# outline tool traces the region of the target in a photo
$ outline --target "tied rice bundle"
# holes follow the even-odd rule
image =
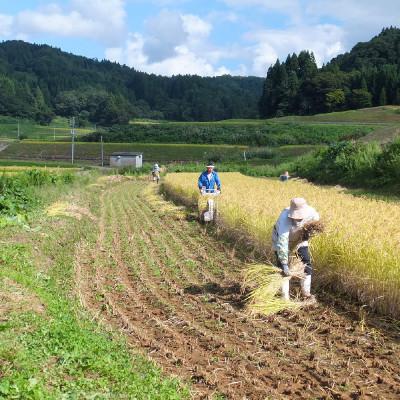
[[[302,239],[303,241],[308,240],[312,237],[313,237],[324,232],[325,228],[324,224],[320,221],[313,221],[315,222],[310,222],[305,224],[302,228]]]
[[[245,273],[243,286],[252,288],[247,298],[247,309],[253,314],[258,314],[271,315],[283,310],[296,309],[300,307],[299,303],[284,300],[278,296],[282,284],[282,280],[287,278],[282,276],[280,269],[271,265],[261,264],[254,264],[248,266]]]

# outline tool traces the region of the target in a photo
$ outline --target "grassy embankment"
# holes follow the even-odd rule
[[[33,121],[20,118],[19,121],[19,129],[20,139],[43,140],[47,140],[51,141],[56,140],[68,140],[71,136],[71,129],[67,118],[60,117],[56,117],[49,126],[40,125]],[[0,139],[12,139],[16,140],[18,137],[18,119],[16,118],[5,116],[0,116]],[[76,128],[76,133],[77,137],[87,134],[95,130],[89,126],[84,128]]]
[[[43,399],[78,398],[133,398],[178,399],[187,397],[187,390],[181,388],[177,380],[163,378],[159,369],[141,355],[131,354],[123,338],[95,322],[80,305],[76,293],[74,278],[76,264],[75,251],[81,245],[95,246],[98,228],[96,212],[102,185],[92,183],[92,178],[80,177],[72,184],[45,184],[39,187],[33,187],[28,197],[20,198],[25,189],[18,186],[13,196],[29,206],[27,218],[24,223],[0,229],[0,238],[2,249],[0,256],[0,309],[1,313],[0,330],[0,398]],[[50,215],[43,212],[43,207],[52,204]],[[62,197],[66,202],[58,202]],[[86,208],[88,204],[92,206],[90,210]]]
[[[274,119],[271,121],[276,121],[298,123],[322,123],[329,124],[333,123],[338,124],[347,124],[352,123],[376,125],[376,128],[370,133],[361,138],[360,141],[365,142],[370,142],[387,143],[400,136],[400,106],[380,106],[382,107],[377,107],[322,114],[319,114],[311,116],[297,116],[283,117],[278,119]]]
[[[400,314],[400,276],[399,272],[400,234],[397,222],[393,216],[400,213],[399,204],[362,198],[356,198],[333,189],[324,189],[305,183],[294,181],[283,184],[273,180],[265,180],[247,177],[239,174],[222,174],[223,194],[219,201],[222,223],[228,232],[236,232],[248,246],[248,239],[252,242],[254,247],[268,259],[272,261],[270,242],[271,232],[276,219],[282,209],[287,206],[291,197],[303,196],[319,211],[326,226],[326,233],[312,240],[312,246],[317,278],[319,283],[351,295],[362,303],[383,314],[398,318]],[[171,174],[166,177],[164,188],[171,197],[185,200],[188,204],[197,204],[198,193],[195,184],[198,174]]]
[[[277,118],[271,120],[276,120],[288,122],[306,122],[341,123],[361,123],[384,124],[400,123],[400,106],[383,106],[379,107],[375,107],[353,110],[312,115],[313,116],[292,116]]]

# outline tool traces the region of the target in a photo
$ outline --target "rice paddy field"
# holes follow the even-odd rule
[[[186,209],[166,200],[158,191],[159,186],[142,179],[116,175],[101,175],[91,170],[68,185],[41,186],[36,189],[42,206],[22,224],[0,229],[1,252],[0,257],[0,398],[59,399],[66,398],[238,400],[293,399],[396,399],[400,397],[399,330],[367,313],[365,308],[354,306],[334,296],[318,291],[319,303],[312,307],[286,311],[268,317],[247,313],[247,292],[243,286],[243,272],[255,261],[254,242],[260,242],[260,252],[269,242],[269,226],[284,205],[291,184],[274,187],[277,194],[267,190],[269,180],[246,178],[238,174],[223,174],[222,212],[232,219],[223,221],[236,241],[219,240],[213,228],[199,224],[194,215]],[[166,183],[171,193],[190,204],[198,200],[193,190],[198,174],[169,174]],[[319,202],[320,214],[332,216]],[[260,206],[255,210],[251,205],[254,200]]]
[[[144,161],[152,162],[153,161],[161,162],[174,161],[200,161],[215,157],[220,157],[226,159],[241,159],[243,156],[243,151],[247,150],[248,146],[210,145],[163,144],[123,143],[104,143],[104,157],[106,165],[112,152],[127,151],[143,152],[144,156]],[[67,161],[71,159],[71,142],[58,142],[36,141],[25,140],[20,142],[11,142],[0,154],[0,160],[12,159],[13,160],[42,160]],[[99,164],[101,157],[101,143],[75,142],[75,160],[90,163]]]
[[[326,225],[326,232],[312,240],[312,252],[316,269],[315,276],[319,284],[337,291],[350,294],[361,303],[384,315],[399,318],[400,314],[400,230],[395,216],[400,215],[400,203],[389,203],[384,201],[353,197],[334,188],[323,188],[299,181],[290,181],[284,184],[275,180],[246,177],[237,173],[220,174],[223,184],[223,194],[219,201],[222,227],[246,243],[250,241],[255,250],[264,255],[265,259],[272,261],[270,242],[272,228],[281,210],[289,205],[290,198],[303,197],[320,212],[321,217]],[[197,174],[171,174],[167,176],[164,185],[167,194],[174,198],[183,200],[188,204],[196,204],[198,195],[196,184]]]

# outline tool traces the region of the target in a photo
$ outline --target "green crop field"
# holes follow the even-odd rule
[[[68,119],[60,117],[56,117],[49,126],[36,124],[36,122],[24,119],[19,119],[19,132],[20,138],[36,139],[41,140],[65,140],[71,136],[71,129],[69,125]],[[17,139],[18,137],[18,121],[16,118],[4,116],[0,116],[0,138]],[[90,127],[88,128],[76,128],[75,130],[77,137],[92,132],[94,129]]]
[[[400,106],[382,106],[380,107],[376,107],[354,110],[313,115],[311,116],[291,116],[272,119],[273,121],[288,122],[318,122],[341,123],[367,123],[391,124],[400,122]]]
[[[210,122],[181,122],[163,121],[140,119],[133,119],[130,123],[134,125],[157,125],[164,124],[181,126],[182,125],[263,125],[269,122],[298,122],[311,123],[319,122],[342,123],[381,123],[388,124],[400,122],[400,106],[392,106],[386,106],[374,107],[362,109],[328,113],[305,116],[291,116],[268,119],[233,119]]]
[[[156,161],[162,162],[175,161],[201,161],[211,159],[219,160],[222,159],[240,159],[243,155],[243,151],[248,150],[247,146],[203,145],[167,144],[118,143],[104,143],[104,155],[106,164],[112,152],[127,151],[143,152],[144,160],[149,162]],[[4,151],[0,152],[0,159],[31,160],[59,160],[63,161],[71,159],[71,142],[24,141],[11,143]],[[101,158],[101,143],[91,143],[75,142],[75,160],[80,161],[92,162],[98,164]]]
[[[107,165],[111,153],[121,151],[130,151],[143,152],[145,162],[152,162],[156,161],[164,163],[173,162],[199,162],[211,160],[218,162],[233,162],[244,161],[244,151],[249,164],[254,165],[269,163],[274,164],[306,154],[321,147],[313,145],[295,145],[272,148],[253,148],[245,146],[211,145],[160,144],[126,143],[104,143],[104,160]],[[0,165],[40,165],[52,163],[62,166],[71,159],[71,143],[67,142],[27,141],[11,142],[6,149],[0,152]],[[75,160],[79,162],[99,164],[101,159],[101,143],[75,142]]]

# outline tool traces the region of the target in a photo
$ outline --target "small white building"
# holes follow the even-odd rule
[[[131,152],[116,152],[111,154],[110,159],[110,167],[114,167],[118,168],[129,167],[141,168],[142,167],[143,157],[143,153]]]

